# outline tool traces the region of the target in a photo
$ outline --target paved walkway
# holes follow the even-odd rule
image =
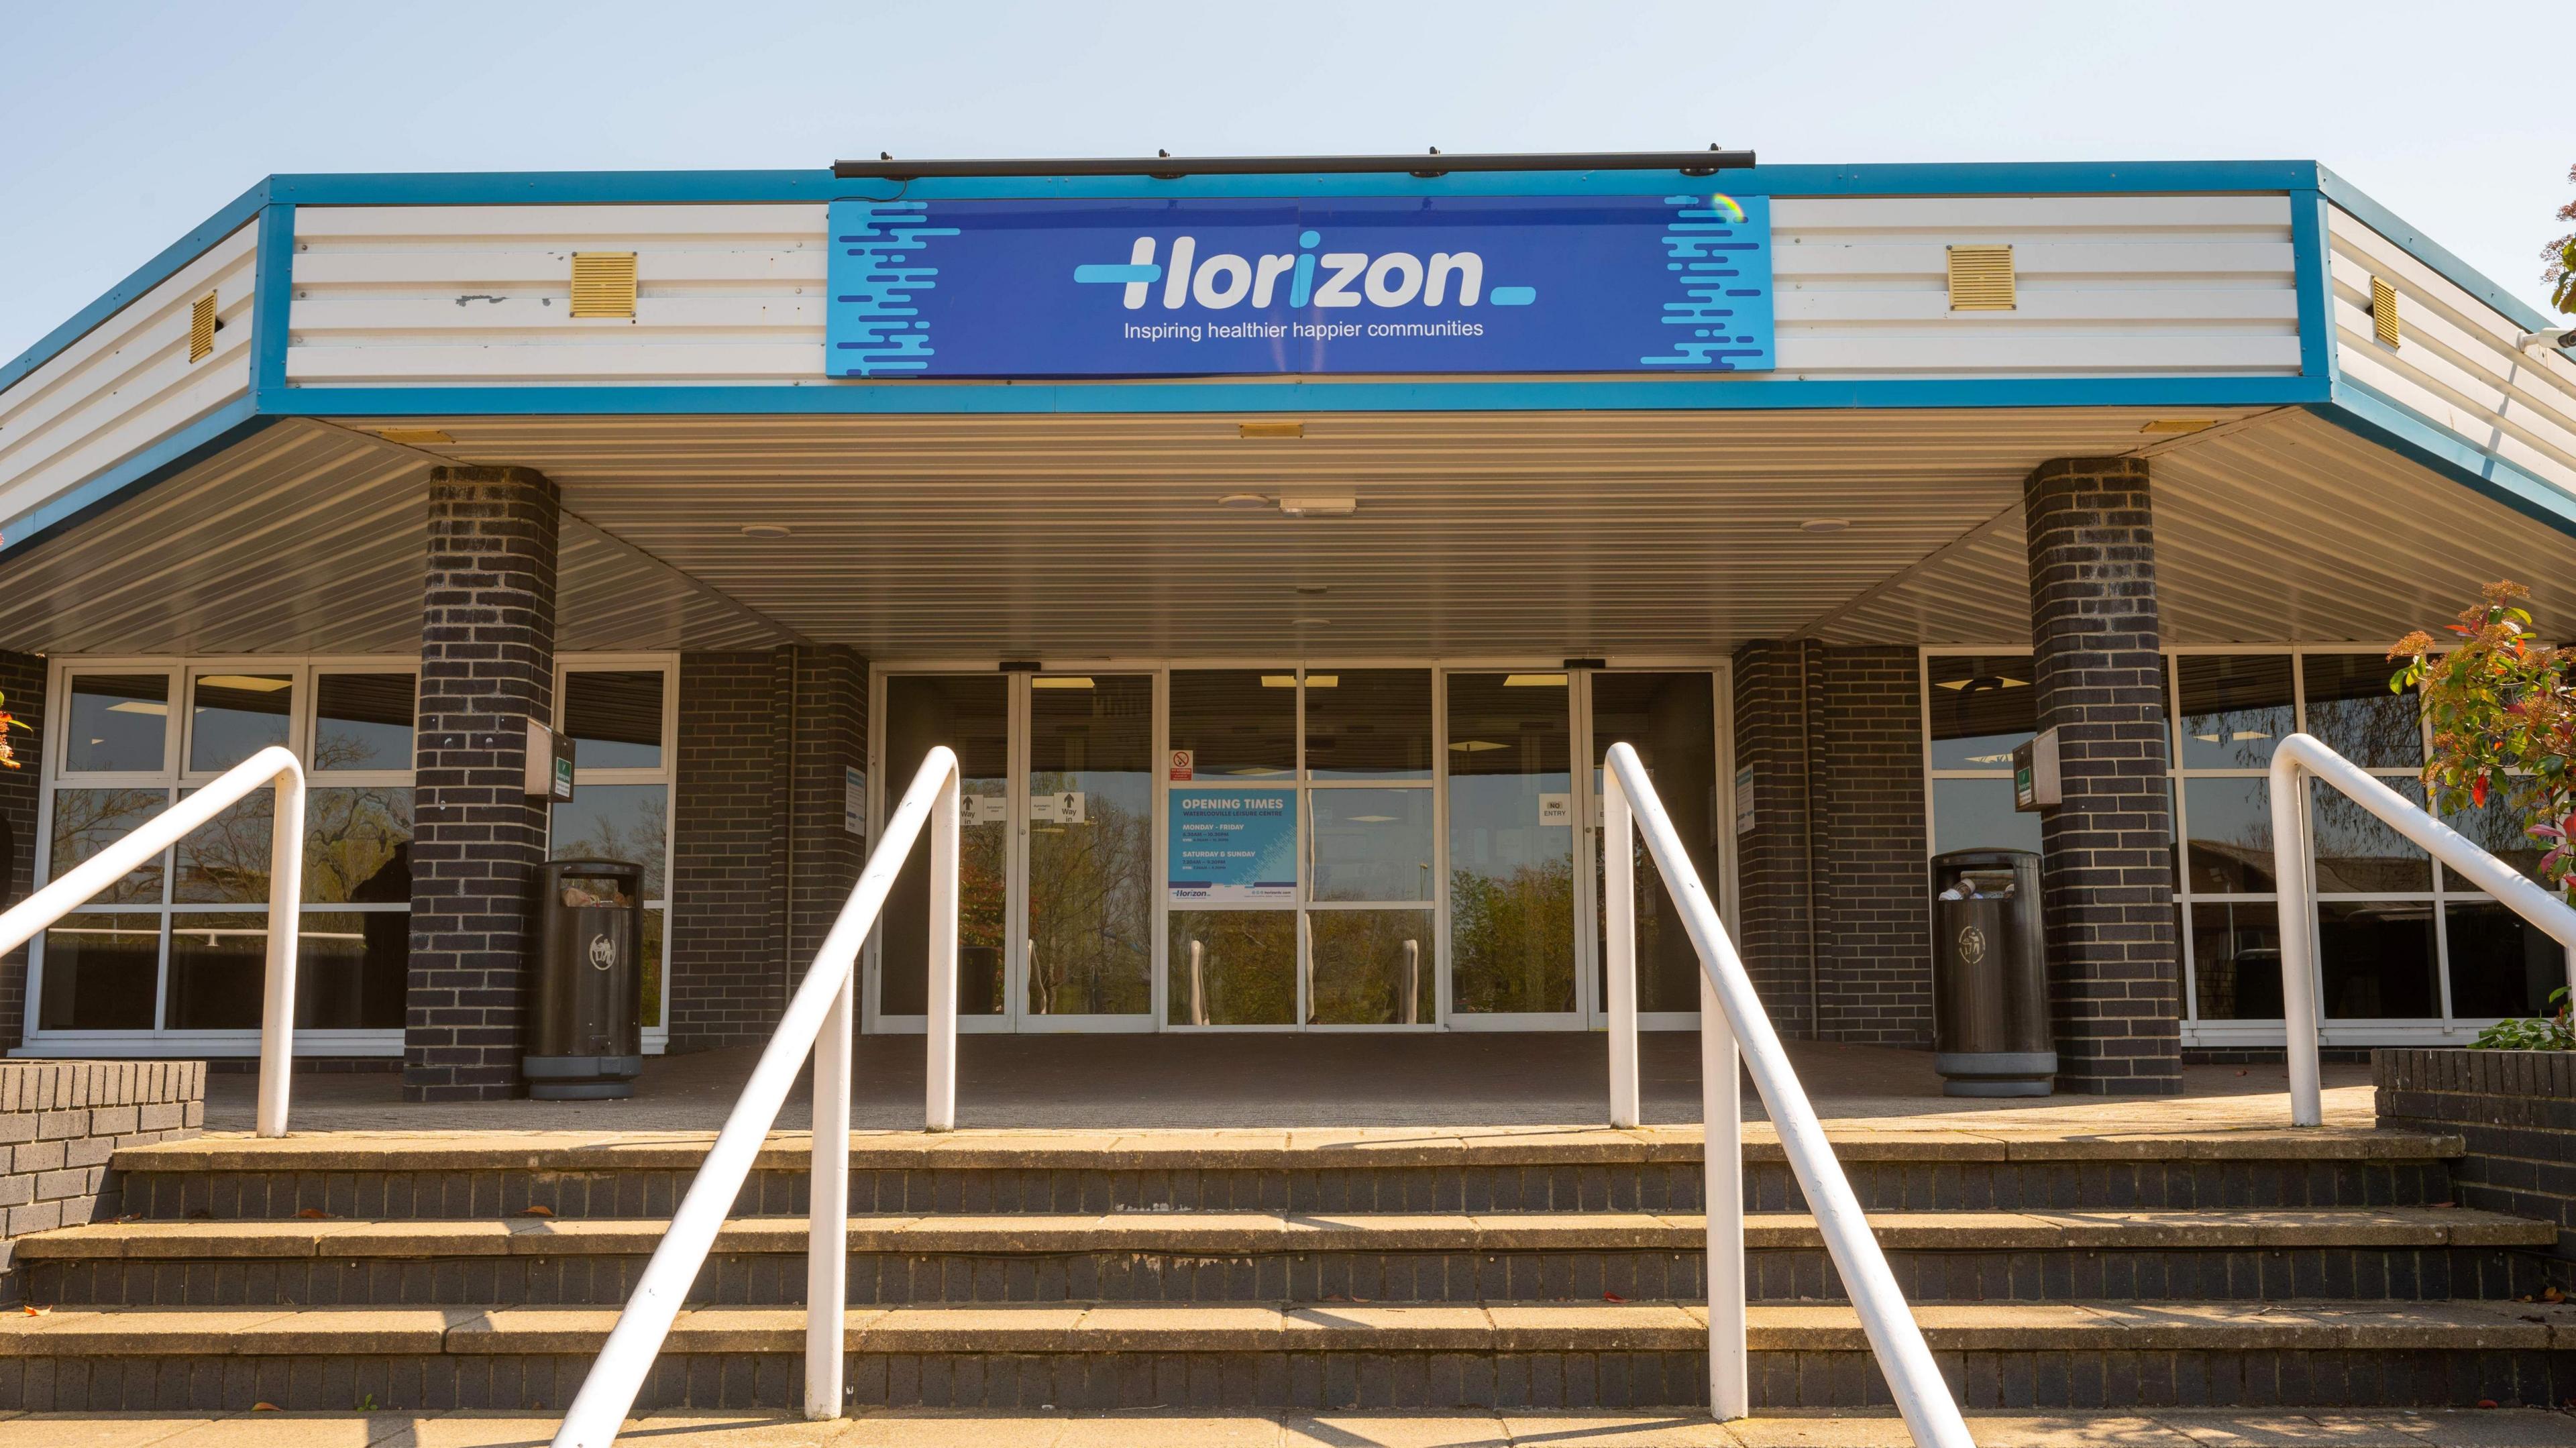
[[[1606,1119],[1606,1036],[1590,1033],[973,1036],[960,1041],[959,1124],[966,1128],[1110,1130],[1593,1124]],[[2159,1098],[2058,1097],[1985,1100],[1943,1097],[1928,1052],[1794,1042],[1790,1054],[1822,1117],[1881,1129],[2203,1130],[2287,1124],[2286,1078],[2280,1066],[2186,1068],[2184,1096]],[[302,1076],[294,1082],[293,1124],[298,1131],[713,1130],[723,1123],[756,1054],[742,1048],[653,1059],[633,1100],[405,1105],[394,1073]],[[885,1131],[919,1127],[922,1098],[922,1038],[862,1038],[853,1125]],[[1643,1038],[1641,1073],[1647,1123],[1694,1124],[1700,1119],[1697,1033],[1652,1033]],[[254,1077],[227,1072],[209,1079],[208,1128],[246,1132],[253,1124]],[[2327,1121],[2364,1127],[2372,1123],[2367,1067],[2328,1066]],[[811,1117],[801,1089],[780,1115],[781,1129],[804,1130]],[[1747,1119],[1763,1119],[1756,1093],[1745,1089]]]
[[[1267,1414],[1200,1416],[1154,1412],[1095,1416],[899,1411],[823,1423],[751,1414],[647,1417],[627,1424],[619,1442],[633,1446],[683,1443],[711,1448],[1260,1448],[1903,1448],[1911,1442],[1893,1415],[1768,1415],[1726,1426],[1681,1415],[1647,1417],[1552,1413],[1487,1415]],[[2536,1410],[2444,1411],[2304,1414],[2286,1410],[2194,1410],[2143,1414],[1982,1416],[1967,1420],[1979,1448],[2253,1448],[2257,1445],[2330,1445],[2334,1448],[2576,1448],[2576,1416]],[[486,1414],[261,1414],[235,1415],[29,1415],[0,1419],[0,1448],[546,1448],[558,1424],[553,1418]]]

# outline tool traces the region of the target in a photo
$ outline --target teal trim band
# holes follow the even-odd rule
[[[2340,374],[2334,338],[2326,201],[2318,190],[2292,191],[2290,201],[2294,255],[2294,279],[2301,349],[2301,375],[2331,383]]]
[[[293,287],[295,208],[293,204],[272,204],[262,209],[256,257],[252,327],[251,387],[254,404],[264,407],[269,399],[284,391]]]
[[[959,414],[1629,410],[1795,410],[1872,408],[2273,406],[2324,401],[2330,394],[2321,383],[2302,377],[2156,377],[2103,379],[1914,380],[1836,381],[1748,378],[1533,379],[1529,380],[1233,383],[861,383],[808,386],[652,386],[290,388],[263,401],[265,411],[313,417]]]
[[[294,174],[269,178],[272,199],[310,205],[426,205],[815,202],[841,197],[936,198],[1629,194],[1708,189],[1779,196],[1983,194],[2105,194],[2278,191],[2316,187],[2319,168],[2310,160],[2198,162],[2006,163],[1757,166],[1704,177],[1653,171],[1536,171],[1460,173],[1424,177],[1379,173],[1184,176],[1162,181],[1145,176],[928,178],[909,182],[834,178],[828,170],[614,172]]]
[[[2540,330],[2551,325],[2550,319],[2530,304],[2511,293],[2332,172],[2319,165],[2316,184],[2327,199],[2447,279],[2488,304],[2524,330]]]
[[[2571,536],[2576,536],[2576,496],[2481,450],[2378,391],[2345,378],[2327,404],[2310,406],[2310,411],[2352,433],[2440,473],[2501,504]]]
[[[268,182],[264,181],[248,190],[31,346],[0,368],[0,392],[5,390],[56,355],[124,307],[176,273],[254,217],[266,202]]]
[[[0,525],[0,559],[18,558],[59,532],[120,503],[184,469],[218,453],[273,424],[276,419],[258,414],[252,397],[245,395],[171,434],[159,442]]]

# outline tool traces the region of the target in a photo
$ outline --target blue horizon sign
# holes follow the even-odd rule
[[[1706,192],[1682,195],[832,201],[825,365],[832,378],[1049,378],[1317,374],[1673,372],[1759,372],[1776,366],[1769,198]]]

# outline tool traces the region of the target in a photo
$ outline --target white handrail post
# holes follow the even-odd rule
[[[2286,1062],[2294,1127],[2322,1126],[2318,1015],[2315,998],[2314,893],[2311,882],[2306,777],[2294,736],[2276,746],[2270,769],[2270,805],[2275,843],[2276,911],[2281,958]]]
[[[288,1135],[298,957],[306,792],[301,770],[290,757],[275,775],[272,833],[271,886],[255,1132],[261,1138],[278,1138]]]
[[[1605,979],[1607,996],[1610,1124],[1615,1128],[1635,1128],[1641,1124],[1636,1001],[1634,840],[1631,803],[1615,774],[1605,767],[1602,772],[1602,839],[1606,946]]]
[[[809,1421],[833,1419],[841,1416],[845,1365],[844,1312],[847,1296],[848,1210],[855,970],[844,973],[838,995],[818,1034],[813,1064],[804,1410]]]
[[[962,769],[957,769],[944,782],[931,813],[927,1015],[925,1130],[932,1132],[951,1132],[955,1126],[960,891],[959,886],[962,791]]]
[[[1706,970],[1699,973],[1703,1091],[1705,1202],[1711,1408],[1717,1421],[1730,1421],[1750,1416],[1744,1240],[1741,1094],[1736,1037]]]

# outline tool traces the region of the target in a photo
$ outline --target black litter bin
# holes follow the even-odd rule
[[[1943,854],[1932,859],[1936,1070],[1945,1078],[1945,1094],[1964,1097],[2047,1096],[2057,1067],[2050,1018],[2039,892],[2039,856],[2023,850],[1969,850]]]
[[[641,866],[619,861],[581,859],[549,862],[540,869],[537,941],[523,1072],[534,1100],[630,1098],[641,1069]]]

